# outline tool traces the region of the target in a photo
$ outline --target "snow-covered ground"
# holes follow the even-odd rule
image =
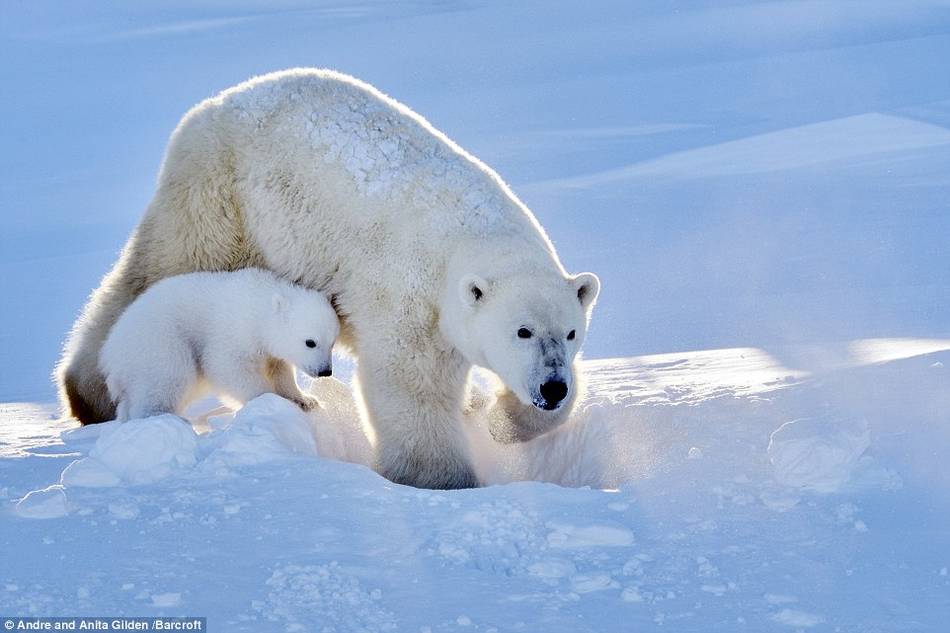
[[[944,631],[950,621],[950,92],[950,6],[942,2],[455,3],[175,1],[162,3],[34,2],[7,5],[0,23],[0,174],[0,615],[206,615],[213,631],[795,631]],[[335,67],[367,80],[411,106],[505,176],[545,225],[570,270],[596,270],[605,284],[587,343],[590,395],[567,428],[520,447],[491,442],[477,413],[467,422],[479,474],[492,486],[473,491],[431,492],[390,485],[366,467],[369,451],[347,385],[325,380],[314,385],[328,408],[310,418],[273,396],[259,399],[235,414],[196,415],[195,429],[168,418],[78,430],[56,419],[49,376],[63,337],[84,298],[111,264],[151,194],[165,141],[182,113],[202,98],[259,72],[300,65]]]
[[[477,416],[468,422],[479,472],[494,485],[476,491],[434,492],[395,486],[365,467],[369,452],[347,385],[329,379],[313,384],[328,410],[310,416],[275,396],[263,396],[236,412],[198,421],[199,434],[175,416],[63,431],[47,409],[16,404],[3,413],[7,423],[31,430],[28,440],[10,442],[0,463],[7,509],[0,522],[5,559],[0,578],[3,612],[25,615],[205,615],[215,630],[480,631],[746,630],[941,631],[950,613],[950,472],[944,467],[950,450],[950,341],[890,340],[858,343],[829,370],[807,375],[754,348],[590,361],[591,396],[567,428],[524,445],[501,447],[493,442]]]

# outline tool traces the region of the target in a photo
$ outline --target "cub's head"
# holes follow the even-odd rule
[[[529,272],[522,272],[503,279],[488,279],[474,274],[462,275],[455,289],[444,301],[455,304],[444,311],[442,322],[443,332],[471,363],[493,370],[522,403],[547,412],[557,411],[571,399],[576,388],[573,361],[585,339],[590,312],[599,292],[600,284],[596,275],[587,272],[566,278],[556,275],[534,275]]]
[[[268,350],[270,354],[292,364],[312,377],[323,377],[332,375],[332,348],[339,333],[339,320],[328,300],[320,293],[300,288],[294,288],[289,291],[275,293],[272,299],[272,322],[268,327]]]

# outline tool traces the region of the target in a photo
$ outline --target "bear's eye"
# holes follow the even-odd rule
[[[571,330],[567,335],[567,340],[574,340],[576,335],[576,334],[575,330]]]
[[[532,338],[532,333],[529,329],[525,328],[520,328],[517,332],[518,337],[524,339]]]
[[[315,348],[316,346],[316,342],[312,339],[308,339],[304,342],[308,348]]]

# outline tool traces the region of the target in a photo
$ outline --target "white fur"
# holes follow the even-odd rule
[[[171,277],[155,284],[127,308],[112,329],[101,351],[100,362],[111,396],[118,406],[118,419],[125,420],[166,413],[179,413],[208,386],[239,405],[265,392],[275,392],[308,409],[316,403],[297,389],[292,366],[296,366],[313,376],[330,370],[332,347],[340,329],[337,316],[322,294],[279,280],[271,272],[250,268],[230,273],[195,273]],[[309,347],[306,340],[314,341],[315,347]]]
[[[117,266],[93,297],[71,338],[60,374],[70,400],[95,413],[96,378],[82,363],[121,305],[144,284],[180,272],[260,266],[332,295],[342,322],[341,343],[358,357],[358,382],[365,418],[376,439],[376,469],[393,481],[428,487],[477,486],[459,424],[470,366],[477,363],[498,373],[511,391],[502,394],[510,429],[497,428],[497,438],[517,442],[561,424],[578,393],[573,366],[599,286],[595,275],[568,276],[536,219],[493,171],[453,143],[420,116],[363,82],[329,70],[297,69],[254,78],[200,104],[185,116],[171,139],[154,200]],[[538,410],[538,386],[554,370],[571,390],[557,411]],[[538,334],[528,342],[515,336],[527,324]],[[469,300],[472,279],[481,284],[479,300]],[[574,342],[564,339],[571,329],[577,330]]]

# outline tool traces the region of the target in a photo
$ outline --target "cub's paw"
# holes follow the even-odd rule
[[[294,399],[294,401],[302,410],[307,412],[319,409],[321,406],[320,402],[315,398],[311,396],[301,394],[300,396]]]

